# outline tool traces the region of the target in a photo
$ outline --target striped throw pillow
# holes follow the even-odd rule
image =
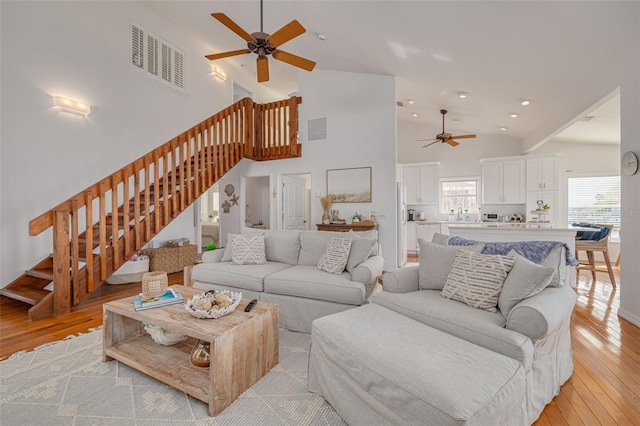
[[[497,312],[496,306],[507,275],[515,263],[515,258],[497,255],[486,255],[460,250],[456,254],[453,266],[447,278],[446,284],[441,292],[443,297],[462,302],[472,307],[486,310],[490,312]]]
[[[349,256],[351,245],[351,239],[349,238],[332,237],[327,243],[325,249],[318,262],[317,267],[320,270],[334,274],[342,274],[346,267]]]

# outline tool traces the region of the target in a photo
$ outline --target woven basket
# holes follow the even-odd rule
[[[149,272],[144,274],[142,280],[142,292],[146,298],[150,298],[160,296],[166,293],[168,286],[168,280],[167,273],[163,271],[155,271],[153,272]]]

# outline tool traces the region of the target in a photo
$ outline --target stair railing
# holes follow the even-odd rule
[[[255,160],[268,160],[301,156],[301,148],[297,141],[297,105],[302,101],[299,97],[267,104],[256,104],[249,98],[244,98],[207,119],[29,222],[30,235],[34,236],[53,226],[53,315],[69,313],[71,305],[77,304],[199,197],[243,157]]]

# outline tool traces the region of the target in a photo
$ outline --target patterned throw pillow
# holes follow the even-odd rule
[[[351,238],[346,238],[332,237],[327,244],[324,252],[321,256],[317,265],[320,270],[334,274],[342,274],[346,267],[349,256],[351,245]]]
[[[453,266],[447,278],[446,284],[441,293],[443,297],[459,301],[473,307],[493,312],[497,312],[498,299],[508,273],[512,269],[516,258],[497,255],[486,255],[460,250],[456,254]]]
[[[261,235],[238,235],[233,240],[231,244],[232,263],[240,265],[253,264],[263,264],[267,263],[265,252],[265,248],[264,237]]]

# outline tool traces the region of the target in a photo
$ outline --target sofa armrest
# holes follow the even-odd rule
[[[566,322],[567,324],[573,310],[577,299],[575,291],[569,286],[563,286],[561,287],[548,287],[539,293],[522,301],[512,308],[508,316],[505,327],[518,332],[527,336],[534,341],[546,336]]]
[[[387,271],[383,276],[383,286],[385,290],[394,293],[405,293],[419,290],[419,274],[418,276],[419,266],[415,265],[396,269],[391,271]]]
[[[369,297],[378,277],[382,272],[384,261],[381,256],[371,256],[356,267],[351,275],[351,280],[364,284],[366,287],[366,297]]]
[[[202,262],[205,263],[216,263],[221,262],[222,259],[224,254],[224,248],[220,248],[220,249],[211,250],[203,252],[202,255]]]

